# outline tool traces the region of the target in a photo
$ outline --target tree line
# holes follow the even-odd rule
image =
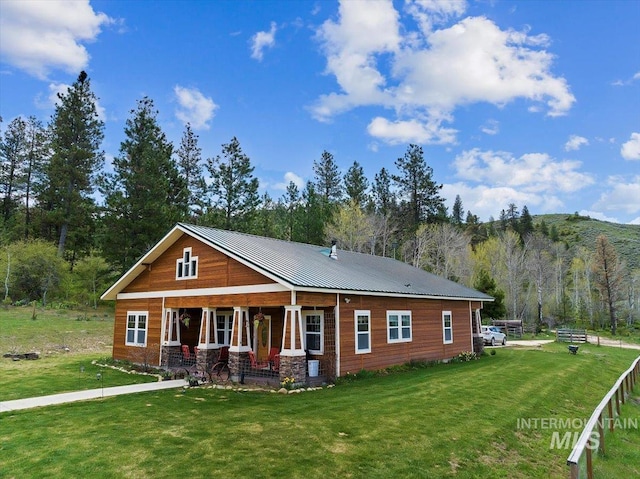
[[[313,164],[314,177],[301,188],[291,181],[280,199],[260,192],[253,165],[235,136],[222,146],[219,155],[204,158],[197,137],[188,123],[177,147],[168,140],[157,120],[158,113],[151,98],[143,97],[130,113],[112,171],[104,172],[104,122],[100,119],[88,76],[83,71],[66,93],[62,93],[48,126],[33,117],[12,119],[0,138],[0,193],[2,200],[2,266],[5,273],[5,302],[54,300],[96,305],[98,297],[114,278],[126,271],[178,221],[314,244],[329,244],[334,238],[342,249],[396,258],[494,295],[496,301],[485,308],[485,316],[523,320],[538,329],[551,317],[561,322],[587,322],[593,326],[608,324],[615,331],[619,316],[631,325],[638,315],[638,292],[633,290],[633,276],[618,259],[615,250],[604,237],[589,251],[572,251],[558,241],[557,231],[534,221],[526,206],[508,205],[498,219],[483,223],[470,211],[465,212],[461,198],[457,195],[450,214],[421,147],[412,143],[394,163],[394,172],[382,167],[370,181],[357,160],[342,175],[334,156],[325,150]]]

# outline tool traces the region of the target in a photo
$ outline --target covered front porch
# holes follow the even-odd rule
[[[276,307],[211,307],[165,308],[161,336],[160,365],[168,370],[183,371],[190,375],[217,382],[229,380],[234,382],[267,384],[276,387],[286,380],[297,385],[307,384],[315,385],[335,379],[335,345],[335,326],[333,308],[315,316],[322,317],[322,324],[315,318],[309,318],[309,310],[298,305],[287,305]]]

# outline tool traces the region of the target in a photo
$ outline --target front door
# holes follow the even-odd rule
[[[271,316],[265,315],[263,321],[254,321],[254,340],[253,349],[256,355],[257,361],[266,361],[268,360],[271,343]]]

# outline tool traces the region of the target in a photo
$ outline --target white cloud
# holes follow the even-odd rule
[[[617,218],[607,216],[603,213],[599,211],[581,210],[577,213],[582,216],[588,216],[588,217],[602,221],[605,221],[613,223],[620,223]]]
[[[481,131],[486,134],[489,135],[495,135],[500,132],[500,127],[499,122],[495,120],[489,119],[485,124],[480,127]]]
[[[640,225],[640,216],[630,221],[628,224],[639,225]]]
[[[176,96],[179,107],[175,113],[177,118],[185,123],[190,123],[194,130],[204,129],[208,131],[209,127],[208,123],[215,115],[215,111],[218,107],[210,97],[205,97],[197,88],[187,88],[177,85],[173,88]]]
[[[414,17],[420,28],[423,34],[427,34],[431,32],[434,24],[441,24],[453,17],[458,17],[465,13],[467,5],[466,0],[408,0],[406,8],[409,13]]]
[[[453,165],[459,178],[480,183],[484,183],[493,187],[507,187],[516,188],[521,191],[538,194],[569,193],[577,191],[594,183],[593,177],[577,170],[581,167],[581,162],[569,160],[558,161],[543,153],[529,153],[517,158],[506,152],[481,151],[477,148],[460,153],[455,159]]]
[[[61,69],[70,73],[78,73],[88,65],[89,55],[83,43],[94,41],[101,30],[102,26],[111,24],[115,21],[103,13],[96,13],[87,0],[68,1],[62,0],[2,0],[2,14],[0,18],[0,52],[5,61],[43,80],[51,69]]]
[[[383,124],[380,119],[372,120],[369,127],[370,135],[380,131],[387,135],[391,125],[404,126],[398,129],[399,137],[380,136],[389,143],[402,142],[408,125],[414,127],[416,116],[421,124],[438,125],[443,117],[449,118],[458,106],[486,101],[500,107],[518,98],[528,99],[538,110],[540,104],[546,104],[548,116],[564,115],[575,101],[564,78],[554,76],[550,71],[554,57],[544,49],[549,42],[548,36],[502,29],[486,17],[467,17],[450,27],[432,31],[433,25],[461,15],[465,8],[465,2],[413,1],[408,4],[407,11],[420,25],[420,31],[410,31],[410,22],[403,24],[391,1],[357,1],[341,1],[338,21],[328,20],[318,30],[317,35],[327,59],[326,73],[335,76],[341,91],[322,95],[311,108],[312,116],[321,121],[328,121],[332,116],[359,106],[379,106],[394,109],[396,116]],[[439,134],[432,132],[426,136],[436,142],[446,138],[451,142],[456,141],[450,130]]]
[[[588,139],[581,136],[575,135],[571,135],[568,140],[564,146],[565,151],[575,151],[579,150],[582,146],[589,145]]]
[[[640,175],[633,177],[629,183],[625,178],[618,176],[612,176],[608,178],[607,183],[610,188],[610,190],[602,194],[597,202],[593,206],[594,209],[608,211],[625,211],[626,213],[633,214],[640,212]]]
[[[286,191],[286,190],[289,185],[291,181],[298,187],[299,191],[303,190],[305,186],[305,182],[303,178],[292,172],[285,172],[283,180],[285,181],[274,184],[273,187],[274,190]]]
[[[262,31],[258,32],[253,36],[251,42],[252,42],[251,51],[252,49],[251,57],[261,62],[263,58],[263,52],[265,48],[272,48],[275,44],[275,36],[277,29],[276,22],[271,22],[269,31]]]
[[[455,135],[457,131],[453,129],[441,127],[441,122],[436,120],[432,120],[425,123],[415,119],[403,121],[400,120],[392,122],[382,117],[376,117],[370,123],[367,128],[368,133],[372,136],[380,139],[390,144],[414,143],[429,144],[445,144],[455,142]]]
[[[634,132],[631,136],[630,140],[624,143],[621,148],[621,154],[624,159],[629,160],[640,160],[640,133]]]
[[[493,187],[484,185],[472,186],[466,183],[459,182],[452,184],[444,184],[442,190],[442,196],[447,198],[449,211],[453,206],[453,202],[456,195],[460,195],[465,209],[478,216],[482,221],[486,221],[491,217],[498,220],[501,210],[507,208],[511,202],[521,207],[525,205],[530,209],[534,209],[538,212],[557,212],[565,206],[563,202],[557,195],[542,195],[517,188],[500,186]]]

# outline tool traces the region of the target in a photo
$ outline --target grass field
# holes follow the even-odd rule
[[[8,400],[80,390],[152,381],[158,379],[148,376],[132,375],[94,365],[92,361],[103,359],[111,354],[113,324],[113,313],[107,309],[87,313],[67,310],[36,310],[36,320],[32,319],[33,311],[31,307],[14,307],[7,309],[0,309],[0,354],[15,353],[38,352],[42,359],[13,361],[6,358],[0,358],[0,400]],[[103,381],[97,382],[96,375],[99,371],[103,376]]]
[[[135,478],[191,477],[272,478],[441,478],[510,478],[569,477],[566,461],[570,449],[550,448],[553,429],[519,426],[525,418],[587,419],[621,372],[628,368],[638,351],[583,345],[576,356],[567,353],[565,345],[552,344],[531,350],[502,348],[478,361],[433,366],[343,382],[334,388],[288,395],[202,388],[135,394],[31,410],[0,414],[0,476],[10,478],[52,477]],[[595,460],[599,477],[638,477],[640,431],[629,429],[607,436],[608,456]],[[78,364],[71,360],[105,351],[69,351],[27,363],[71,361],[53,383],[68,375],[81,383]],[[5,380],[7,361],[0,364],[1,395],[40,373],[26,370]],[[635,400],[640,394],[637,388],[623,415],[639,415]]]

